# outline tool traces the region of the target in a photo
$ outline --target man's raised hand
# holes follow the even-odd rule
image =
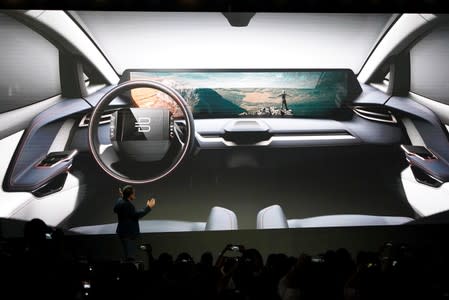
[[[156,204],[156,199],[154,198],[150,198],[152,199],[147,200],[147,206],[152,209]]]

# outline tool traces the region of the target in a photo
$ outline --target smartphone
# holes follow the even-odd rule
[[[313,257],[312,260],[312,262],[317,263],[323,263],[325,262],[323,258],[321,257]]]
[[[82,282],[84,290],[85,289],[89,289],[91,288],[91,284],[90,281],[87,280]]]

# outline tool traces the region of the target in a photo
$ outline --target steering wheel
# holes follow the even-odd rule
[[[95,107],[90,119],[88,131],[89,148],[99,166],[108,174],[118,180],[132,184],[142,184],[156,181],[165,177],[178,167],[192,147],[194,140],[194,123],[192,114],[188,108],[187,103],[177,91],[170,87],[155,81],[139,80],[137,81],[129,81],[119,84],[104,95]],[[177,122],[168,108],[137,108],[133,107],[119,108],[112,113],[109,128],[110,143],[100,142],[99,133],[101,116],[110,103],[118,96],[128,92],[136,88],[151,88],[168,95],[180,108],[184,116],[184,123]],[[184,130],[180,129],[181,124]]]

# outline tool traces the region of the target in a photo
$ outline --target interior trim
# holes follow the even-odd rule
[[[383,83],[370,83],[370,87],[371,86],[375,88],[384,93],[386,93],[388,92],[389,82],[385,80],[383,81],[381,82]]]
[[[12,193],[8,192],[1,188],[0,191],[0,199],[3,201],[0,201],[0,218],[10,218],[13,213],[19,208],[25,205],[25,204],[33,199],[33,197],[30,193],[26,192],[16,192]],[[0,139],[0,146],[2,150],[2,154],[0,160],[0,179],[2,182],[6,179],[8,166],[10,161],[13,157],[15,151],[25,131],[22,130],[11,135],[5,138]]]
[[[377,69],[392,55],[398,54],[405,48],[418,36],[432,26],[434,22],[438,17],[432,14],[426,15],[426,18],[419,14],[403,14],[390,29],[376,48],[371,55],[369,59],[359,73],[358,80],[363,83],[368,83],[371,78]]]
[[[409,138],[412,144],[412,145],[421,146],[427,147],[421,135],[411,119],[407,118],[402,118],[402,122],[407,132]]]
[[[7,173],[6,178],[3,183],[3,188],[9,191],[14,190],[14,184],[20,170],[18,172],[16,169],[17,162],[21,160],[23,150],[27,145],[34,134],[42,127],[54,121],[90,108],[86,101],[79,99],[72,99],[69,101],[62,101],[57,104],[52,106],[39,114],[34,118],[26,129],[10,162]]]
[[[117,75],[117,72],[105,53],[105,51],[101,48],[99,44],[95,39],[93,34],[92,33],[79,16],[74,10],[70,10],[65,12],[73,21],[84,33],[96,47],[98,50],[103,56],[110,66],[114,71]]]
[[[292,146],[291,142],[298,142],[298,145],[301,145],[301,142],[318,141],[325,141],[348,140],[354,140],[357,138],[349,134],[314,134],[316,135],[308,134],[303,134],[283,136],[271,136],[268,140],[259,142],[252,144],[239,144],[229,141],[228,141],[221,137],[210,137],[204,136],[199,133],[194,134],[201,145],[202,144],[207,146],[207,144],[214,145],[220,144],[227,147],[256,146],[269,146],[275,144],[282,144],[283,142],[288,143],[288,146]]]
[[[40,11],[38,15],[33,9],[25,12],[16,11],[23,16],[36,22],[36,26],[43,26],[51,31],[52,37],[59,40],[64,39],[64,42],[67,43],[86,58],[101,74],[110,84],[115,84],[119,81],[119,77],[106,59],[98,49],[75,22],[63,11],[50,10]]]
[[[70,138],[72,129],[75,123],[75,119],[67,119],[63,124],[59,130],[50,147],[47,153],[62,151],[64,151]]]
[[[363,69],[366,64],[369,60],[372,54],[382,40],[389,31],[394,25],[400,17],[400,14],[396,13],[397,14],[392,14],[391,16],[385,25],[383,29],[376,40],[374,44],[371,48],[369,52],[369,53],[365,59],[361,68],[359,69]]]
[[[0,132],[0,140],[22,130],[26,129],[34,117],[36,117],[38,114],[52,106],[62,101],[64,99],[59,95],[42,101],[26,106],[13,110],[6,112],[0,114],[0,124],[8,124],[8,126],[3,126]]]
[[[440,102],[433,100],[412,92],[409,92],[409,98],[425,106],[434,112],[445,124],[449,124],[449,105],[444,104]]]

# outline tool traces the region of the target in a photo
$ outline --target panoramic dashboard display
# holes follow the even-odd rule
[[[188,103],[195,117],[200,118],[233,117],[323,117],[331,114],[340,108],[342,103],[349,97],[348,82],[350,74],[347,70],[312,70],[308,71],[192,71],[129,71],[129,80],[151,80],[160,82],[173,88],[179,92]],[[169,96],[155,90],[147,88],[134,89],[131,93],[132,100],[137,107],[163,107],[169,109],[176,117],[180,116],[180,112],[175,103]]]

